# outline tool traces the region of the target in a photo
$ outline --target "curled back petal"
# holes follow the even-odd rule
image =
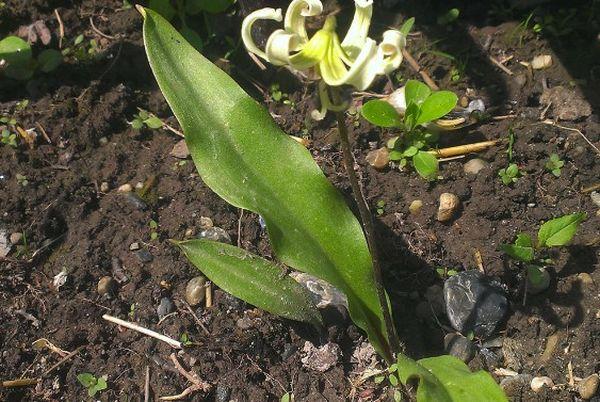
[[[299,45],[299,37],[295,34],[291,34],[280,28],[272,33],[267,42],[265,50],[266,54],[266,58],[271,64],[279,66],[290,64],[290,57],[292,52],[296,51]]]
[[[314,66],[321,62],[327,55],[332,42],[332,38],[336,36],[335,31],[335,17],[328,17],[322,29],[316,32],[310,40],[304,45],[300,51],[289,58],[290,64],[292,67],[298,70],[305,70]]]
[[[281,22],[283,18],[281,9],[265,8],[254,11],[251,13],[243,20],[241,29],[242,39],[247,50],[268,61],[266,53],[257,46],[252,36],[252,28],[255,22],[262,19],[269,20],[273,20]]]
[[[328,82],[329,85],[341,85],[346,84],[351,85],[360,90],[363,90],[370,86],[379,71],[381,67],[381,62],[377,59],[378,52],[378,48],[375,41],[369,38],[368,37],[361,51],[345,75],[345,76],[336,82]]]
[[[339,105],[334,104],[331,100],[327,89],[327,85],[324,80],[320,80],[318,85],[318,89],[321,106],[320,110],[315,109],[311,111],[311,117],[315,120],[319,121],[324,119],[328,110],[335,111],[333,112],[343,111],[348,108],[348,102],[345,102]]]
[[[323,6],[320,0],[293,0],[290,4],[285,14],[284,29],[290,33],[293,33],[299,36],[301,43],[304,43],[308,41],[308,37],[305,26],[305,18],[308,17],[320,15],[323,11]]]
[[[358,56],[368,37],[368,33],[372,16],[373,0],[355,0],[355,13],[351,24],[341,44],[342,47],[349,56],[354,59]]]
[[[322,78],[328,85],[335,86],[341,85],[345,83],[348,74],[348,70],[344,61],[346,57],[344,50],[342,48],[337,34],[333,33],[327,51],[323,60],[317,65]]]
[[[403,59],[402,50],[406,45],[406,36],[398,30],[389,30],[383,33],[383,39],[379,46],[378,52],[380,53],[383,60],[381,74],[386,74],[398,68]]]

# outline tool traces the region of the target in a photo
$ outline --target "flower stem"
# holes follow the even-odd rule
[[[384,286],[379,254],[377,246],[377,235],[375,229],[374,221],[358,179],[354,169],[355,161],[353,156],[348,134],[348,130],[345,120],[345,114],[341,111],[335,112],[341,145],[344,166],[348,176],[354,197],[357,203],[363,228],[368,245],[371,254],[374,278],[377,293],[382,312],[388,340],[393,353],[400,352],[400,345],[392,319]],[[336,88],[330,88],[333,102],[335,104],[340,104],[340,96]]]

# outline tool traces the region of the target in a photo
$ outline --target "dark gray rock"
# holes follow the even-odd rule
[[[159,305],[157,309],[157,314],[159,318],[160,319],[161,319],[168,314],[173,313],[171,312],[175,311],[175,306],[172,301],[168,298],[164,296],[161,300]]]
[[[148,207],[147,203],[143,200],[136,194],[132,192],[128,192],[123,194],[123,196],[128,203],[135,208],[141,210],[146,210]]]
[[[231,238],[227,231],[219,227],[210,227],[203,230],[198,234],[197,238],[231,244],[232,242]]]
[[[508,303],[506,295],[501,287],[493,283],[477,270],[470,270],[461,272],[447,279],[444,285],[444,298],[448,317],[453,328],[464,334],[472,332],[476,336],[483,338],[491,336],[508,311]]]
[[[449,354],[458,358],[466,363],[473,359],[475,355],[477,350],[475,345],[468,339],[461,335],[456,333],[449,333],[444,337],[444,341],[445,353]]]
[[[152,261],[153,259],[153,257],[151,253],[146,249],[140,249],[135,253],[139,261],[143,263],[148,263]]]

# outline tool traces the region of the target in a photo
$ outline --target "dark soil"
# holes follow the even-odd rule
[[[181,360],[213,388],[207,394],[197,393],[192,400],[277,401],[288,390],[300,401],[383,400],[390,400],[390,391],[369,381],[353,391],[357,367],[351,356],[364,337],[347,319],[331,320],[327,337],[343,349],[341,362],[323,374],[307,370],[300,361],[305,341],[327,342],[307,327],[268,315],[216,289],[212,307],[194,309],[205,331],[182,302],[187,281],[198,273],[166,240],[199,231],[201,217],[209,217],[240,246],[270,258],[269,244],[256,215],[229,206],[202,183],[191,161],[184,163],[168,154],[180,138],[167,130],[134,130],[128,123],[140,107],[177,125],[155,83],[143,51],[140,16],[117,0],[45,1],[8,0],[0,12],[0,39],[41,18],[55,35],[50,47],[58,47],[57,8],[65,28],[64,48],[80,34],[98,42],[98,54],[87,61],[70,60],[53,73],[36,75],[29,83],[14,83],[0,77],[0,113],[15,117],[21,127],[38,131],[38,140],[31,149],[22,140],[17,148],[0,145],[0,230],[24,233],[26,241],[0,261],[0,381],[42,377],[37,386],[0,391],[0,397],[7,401],[56,400],[74,401],[89,398],[75,376],[84,372],[108,376],[108,389],[96,396],[103,401],[143,400],[147,367],[152,397],[178,394],[189,385],[168,360],[172,350],[163,343],[108,323],[101,318],[106,312],[178,339],[186,332],[193,343]],[[393,133],[376,129],[350,115],[356,155],[370,205],[385,202],[377,219],[388,287],[402,340],[414,358],[443,353],[443,336],[451,329],[443,312],[433,315],[435,300],[425,298],[444,284],[435,268],[478,269],[477,252],[486,274],[500,279],[510,294],[511,312],[499,331],[504,348],[477,342],[482,347],[470,366],[491,371],[501,367],[532,375],[548,375],[558,386],[535,395],[527,384],[510,392],[514,401],[579,401],[576,388],[569,385],[569,364],[575,377],[583,378],[600,370],[600,225],[599,208],[582,189],[599,183],[599,156],[578,133],[540,123],[542,86],[572,88],[592,105],[593,115],[559,124],[581,130],[593,144],[599,145],[600,42],[597,37],[600,14],[596,2],[544,5],[535,13],[560,16],[572,9],[577,13],[570,32],[560,35],[517,28],[533,9],[510,9],[503,1],[458,4],[462,18],[447,27],[436,24],[436,17],[450,7],[444,2],[410,2],[386,9],[376,9],[374,33],[411,15],[418,21],[409,49],[440,85],[470,99],[483,98],[493,116],[511,115],[443,135],[441,146],[507,138],[510,128],[515,132],[514,160],[526,174],[512,186],[503,186],[496,172],[507,165],[506,142],[479,155],[490,164],[474,177],[463,173],[464,158],[441,163],[441,179],[428,183],[409,170],[374,171],[364,160],[369,149],[382,146]],[[307,116],[315,104],[313,87],[301,84],[284,72],[260,71],[241,50],[228,62],[219,61],[252,94],[266,103],[287,133],[312,139],[309,148],[329,178],[351,199],[331,118],[307,128]],[[522,271],[497,250],[501,243],[511,242],[521,230],[534,235],[541,221],[580,210],[589,214],[570,246],[552,252],[551,289],[524,299]],[[217,17],[216,38],[207,50],[215,60],[227,51],[223,35],[236,36],[240,19],[239,12]],[[128,278],[110,299],[97,293],[98,279],[113,274],[113,259],[117,258]],[[440,193],[456,193],[463,205],[456,219],[444,224],[435,219]],[[47,373],[61,358],[48,350],[35,350],[31,342],[44,337],[63,350],[79,352]],[[370,89],[380,94],[399,86],[398,78],[419,78],[405,63],[396,75]],[[119,185],[153,184],[144,197],[145,206],[117,191]],[[531,70],[518,63],[540,54],[551,54],[555,63],[546,70]],[[566,162],[559,179],[543,168],[550,154],[555,152]],[[294,108],[270,98],[268,87],[275,82],[295,102]],[[156,310],[163,296],[174,300],[176,312],[160,322]],[[488,57],[514,56],[506,65],[515,75],[508,76],[489,61]],[[457,63],[430,50],[443,51],[465,62],[457,80],[451,79]],[[152,254],[152,260],[144,263],[129,246],[134,242]],[[420,215],[409,215],[408,206],[415,198],[424,201]],[[52,279],[62,271],[67,272],[67,282],[57,290]],[[541,357],[552,334],[558,334],[558,346]],[[150,221],[158,222],[158,239],[151,240]],[[256,1],[240,5],[250,10],[262,6]],[[16,106],[23,98],[30,101],[24,109]],[[555,118],[552,106],[545,118]],[[110,190],[101,192],[103,181]]]

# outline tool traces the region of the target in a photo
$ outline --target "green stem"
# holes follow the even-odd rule
[[[341,145],[344,166],[348,176],[354,197],[357,203],[362,224],[365,235],[372,258],[372,262],[374,279],[379,302],[381,306],[388,340],[393,353],[400,352],[400,344],[394,326],[384,286],[379,254],[377,246],[377,235],[375,229],[374,221],[358,179],[354,167],[355,161],[353,156],[348,134],[348,130],[345,120],[345,116],[344,112],[335,112]],[[336,88],[330,88],[333,104],[341,104],[340,96]]]

